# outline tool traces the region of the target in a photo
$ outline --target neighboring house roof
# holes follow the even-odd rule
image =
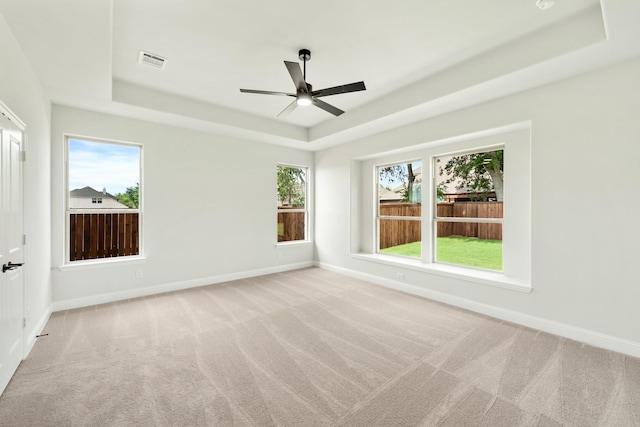
[[[75,189],[70,192],[70,197],[76,197],[80,198],[91,197],[91,198],[98,197],[107,197],[116,200],[118,199],[116,197],[106,192],[106,188],[102,192],[96,190],[89,186],[79,189]]]
[[[116,197],[106,192],[106,188],[101,192],[96,190],[88,186],[83,188],[70,191],[69,204],[69,208],[74,209],[128,209],[129,207],[119,202]]]
[[[388,189],[384,187],[381,185],[379,185],[378,193],[380,202],[381,201],[397,201],[401,200],[402,196],[400,192],[396,192],[396,190],[400,190],[401,188],[402,187],[395,189]]]

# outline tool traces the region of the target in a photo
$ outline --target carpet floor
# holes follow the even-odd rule
[[[392,290],[322,269],[311,268],[90,307],[54,313],[28,358],[24,360],[0,400],[0,425],[6,426],[350,426],[640,426],[640,360]]]

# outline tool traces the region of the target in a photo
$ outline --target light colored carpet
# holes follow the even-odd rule
[[[498,426],[640,426],[640,360],[582,344],[395,291],[321,269],[312,268],[53,314],[30,356],[22,364],[0,400],[0,426],[145,425],[154,426]]]

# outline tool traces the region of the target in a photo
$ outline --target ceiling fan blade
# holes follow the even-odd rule
[[[294,100],[293,102],[286,107],[283,111],[278,114],[278,117],[287,115],[293,111],[297,106],[297,100]]]
[[[284,61],[287,68],[297,90],[303,92],[308,93],[308,89],[301,69],[299,63],[295,62]]]
[[[367,90],[363,81],[329,88],[321,89],[311,92],[312,96],[319,97],[352,92]]]
[[[271,95],[290,96],[294,97],[297,95],[288,93],[283,92],[267,91],[258,90],[244,89],[240,89],[240,92],[244,93],[263,94]]]
[[[339,116],[345,112],[323,101],[313,98],[312,101],[313,105],[314,105],[336,116]]]

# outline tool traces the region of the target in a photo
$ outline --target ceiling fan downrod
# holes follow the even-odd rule
[[[311,59],[311,54],[310,50],[306,49],[302,49],[300,50],[299,51],[299,59],[303,61],[303,78],[306,83],[306,62]]]

